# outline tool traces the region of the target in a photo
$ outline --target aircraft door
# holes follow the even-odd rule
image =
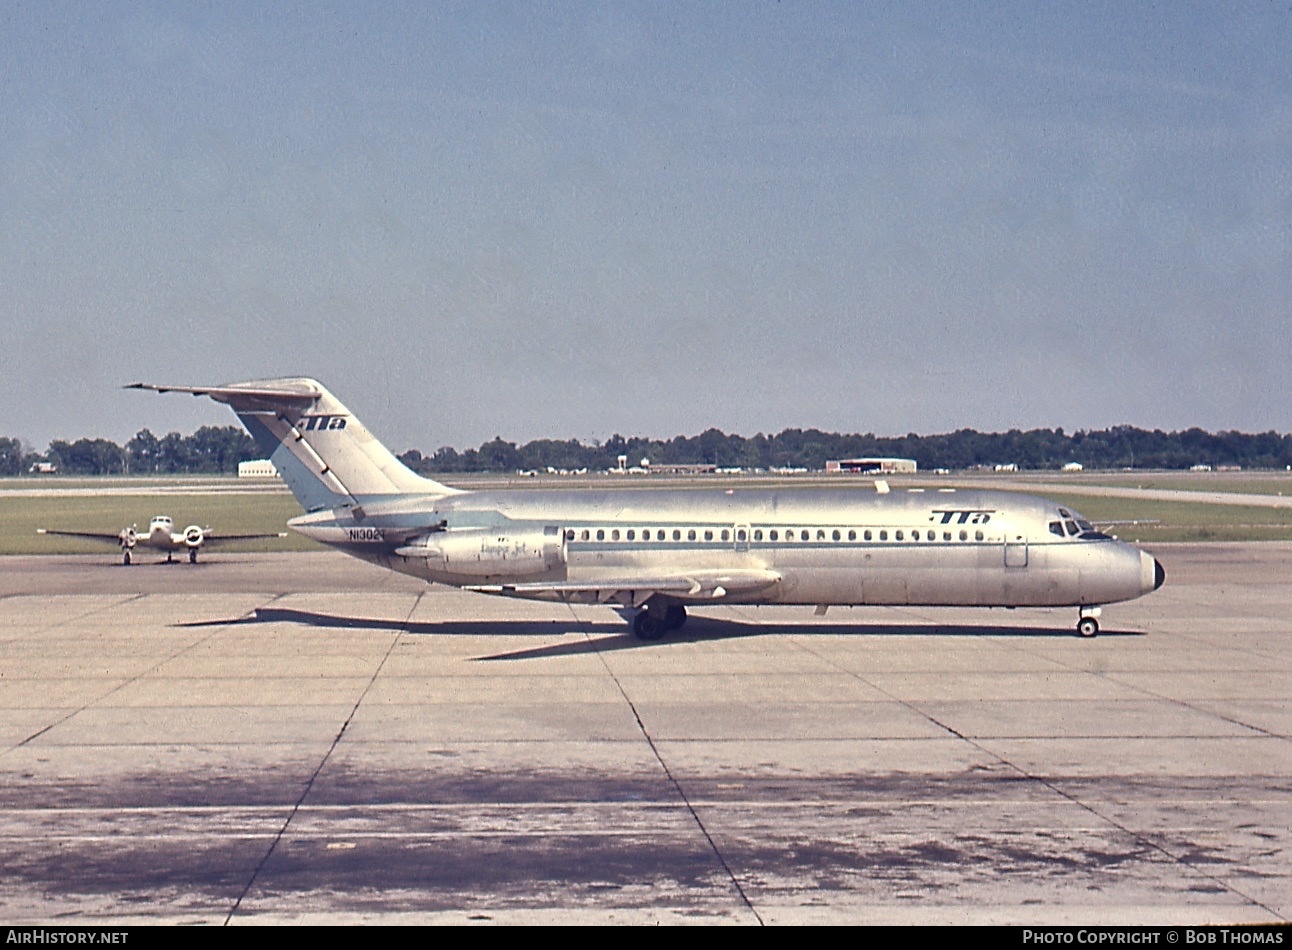
[[[544,526],[544,533],[542,553],[545,568],[552,571],[566,562],[566,551],[565,532],[560,526]]]
[[[1028,545],[1025,535],[1016,533],[1011,533],[1005,535],[1004,550],[1004,563],[1006,568],[1026,568],[1028,564]]]

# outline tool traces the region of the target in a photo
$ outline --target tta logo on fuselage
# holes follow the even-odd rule
[[[943,524],[984,524],[989,522],[994,510],[934,510],[929,517],[931,522]]]
[[[312,416],[303,416],[297,421],[296,428],[302,431],[337,430],[345,429],[347,420],[345,416],[335,415],[316,415]]]

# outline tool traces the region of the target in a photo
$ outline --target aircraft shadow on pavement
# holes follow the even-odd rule
[[[657,641],[641,641],[634,636],[628,623],[514,620],[409,622],[404,620],[351,616],[296,609],[267,607],[238,618],[175,624],[181,627],[232,626],[280,623],[292,623],[322,629],[343,629],[403,632],[411,635],[541,637],[575,633],[593,638],[476,658],[481,661],[508,660],[584,654],[614,650],[668,647],[673,644],[724,640],[773,635],[800,635],[866,637],[908,636],[933,637],[979,637],[1076,638],[1071,627],[1038,627],[998,624],[983,625],[918,623],[901,624],[865,623],[750,623],[692,615],[681,630],[674,631]],[[1137,631],[1101,631],[1102,637],[1125,637],[1142,636]]]

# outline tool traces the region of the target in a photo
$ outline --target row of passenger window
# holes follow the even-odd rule
[[[696,541],[730,543],[733,538],[739,543],[812,541],[814,536],[816,541],[886,541],[891,540],[902,541],[908,538],[912,541],[937,541],[940,535],[936,530],[906,529],[769,529],[740,527],[733,529],[724,528],[686,529],[632,529],[567,529],[566,541],[635,541],[639,539],[643,541]],[[961,528],[958,533],[947,530],[941,531],[941,541],[970,541],[970,532]],[[975,530],[972,536],[973,541],[985,541],[983,530]]]

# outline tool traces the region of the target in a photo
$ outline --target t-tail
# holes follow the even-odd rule
[[[318,381],[308,378],[280,378],[228,384],[220,387],[169,386],[140,383],[129,384],[125,388],[188,393],[228,404],[307,512],[342,507],[361,507],[367,502],[401,494],[450,495],[458,491],[412,472],[368,431],[356,417]]]

